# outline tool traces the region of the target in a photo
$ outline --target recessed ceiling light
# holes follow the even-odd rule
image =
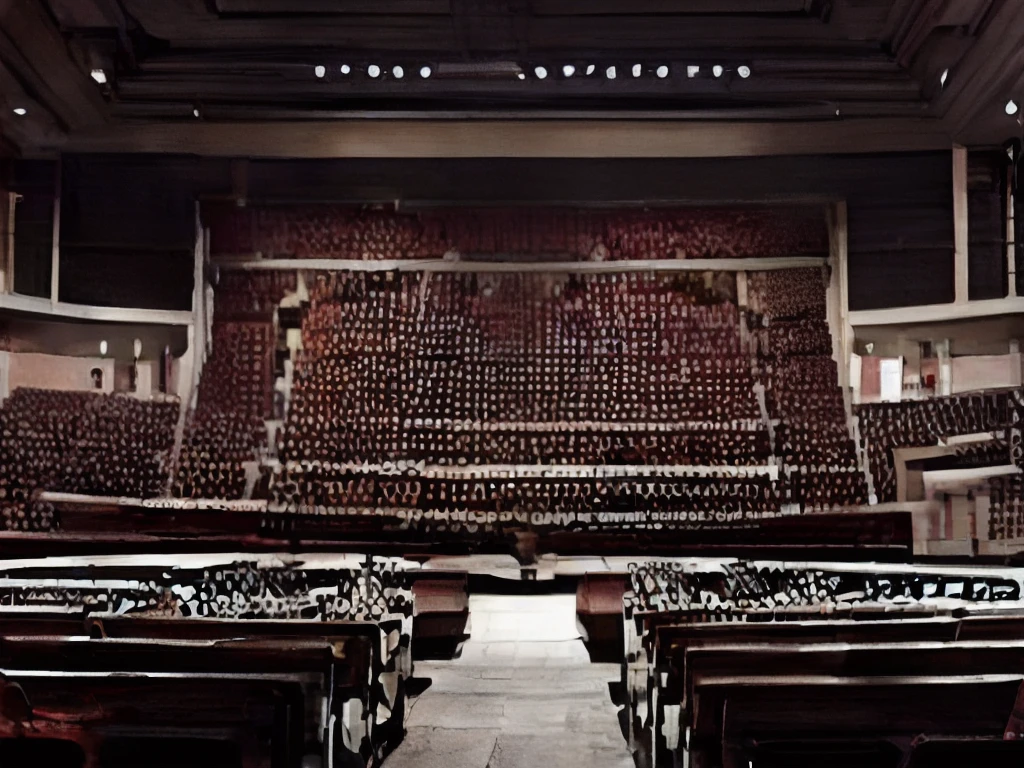
[[[589,64],[586,69],[586,74],[588,75],[592,75],[596,70],[596,66],[593,64]]]
[[[940,87],[944,87],[947,81],[949,73],[949,69],[947,68],[942,71],[940,78]]]
[[[18,107],[13,109],[14,114],[18,115],[19,116],[23,116],[27,114],[27,110],[26,109],[21,107]]]
[[[700,71],[700,67],[697,65],[687,65],[687,74],[688,78],[693,78],[697,76]]]
[[[377,78],[381,74],[381,70],[379,66],[375,64],[370,64],[367,69],[367,74],[372,78]]]
[[[522,72],[518,72],[517,76],[519,80],[525,80],[526,78],[526,74]]]
[[[420,75],[424,80],[430,77],[432,73],[431,67],[426,65],[420,68]]]
[[[720,65],[714,65],[712,68],[712,72],[713,76],[717,78],[721,77],[724,71],[723,67]]]
[[[196,119],[200,117],[200,111],[198,108],[194,108],[193,111],[193,115]]]
[[[572,77],[575,73],[575,66],[571,64],[565,64],[562,69],[564,77]]]
[[[617,75],[616,68],[613,64],[613,66],[609,66],[606,70],[606,78],[610,80],[614,80]]]
[[[547,77],[548,73],[545,67],[541,66],[537,66],[534,71],[537,78],[542,80]]]
[[[345,75],[351,74],[351,69],[350,65],[346,64],[342,64],[340,68],[340,72]]]
[[[314,73],[317,78],[324,78],[326,74],[326,67],[323,65],[316,65],[314,69]]]
[[[105,71],[102,69],[93,69],[90,74],[93,80],[97,83],[102,85],[107,83],[107,77]]]
[[[404,69],[401,65],[397,65],[392,68],[392,75],[397,79],[402,79],[404,76]]]
[[[751,74],[751,70],[749,66],[745,65],[741,65],[737,68],[737,72],[740,77],[744,79],[749,78]]]
[[[656,72],[657,77],[663,79],[667,77],[669,73],[669,68],[665,65],[661,65],[657,67]]]
[[[642,74],[642,65],[638,64],[634,64],[632,68],[632,73],[633,77],[640,77]]]
[[[1005,111],[1007,115],[1015,115],[1018,111],[1018,106],[1016,102],[1011,98],[1005,105]]]

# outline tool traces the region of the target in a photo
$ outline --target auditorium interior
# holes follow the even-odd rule
[[[0,768],[1021,768],[1024,757],[1024,227],[1016,224],[1024,122],[1024,1],[997,0],[1,0],[0,5]]]

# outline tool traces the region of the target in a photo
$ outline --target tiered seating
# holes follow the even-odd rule
[[[775,450],[783,465],[783,472],[791,500],[806,509],[818,510],[866,503],[868,499],[866,480],[858,464],[856,448],[849,429],[825,314],[825,276],[819,269],[753,273],[748,280],[748,291],[751,307],[760,319],[759,350],[769,416],[777,420]]]
[[[402,738],[405,709],[405,684],[411,673],[412,594],[402,561],[340,557],[312,569],[279,564],[206,562],[200,567],[136,564],[117,560],[93,567],[90,581],[74,580],[75,564],[52,559],[27,569],[8,566],[0,577],[0,667],[5,705],[0,730],[3,736],[73,739],[92,757],[118,747],[124,737],[179,738],[183,734],[237,745],[248,764],[300,765],[304,755],[320,755],[326,765],[376,764]]]
[[[763,257],[828,254],[828,243],[824,220],[817,207],[783,208],[694,209],[610,212],[566,209],[456,209],[427,211],[413,215],[386,210],[324,205],[237,208],[233,206],[207,206],[204,213],[213,233],[212,247],[215,254],[260,254],[265,257],[320,258],[383,260],[439,258],[452,250],[467,256],[486,254],[520,255],[529,257],[616,260]]]
[[[1017,476],[992,478],[990,482],[990,499],[988,540],[1020,539],[1024,537],[1024,478]]]
[[[264,322],[225,322],[214,323],[212,356],[207,360],[200,382],[197,407],[190,417],[183,443],[175,489],[176,495],[193,498],[237,499],[242,497],[246,486],[245,462],[258,460],[260,446],[266,444],[266,429],[263,420],[270,414],[270,394],[273,347],[272,325]]]
[[[894,403],[866,404],[856,407],[861,425],[861,431],[879,501],[883,502],[896,500],[896,477],[892,450],[899,448],[935,446],[939,441],[951,436],[1004,431],[1010,427],[1009,395],[1005,392],[991,392]]]
[[[616,275],[521,275],[358,273],[319,275],[301,328],[304,347],[293,382],[291,406],[279,454],[283,464],[270,485],[278,511],[320,514],[371,507],[414,518],[470,512],[505,513],[507,522],[521,524],[520,515],[559,513],[587,528],[598,512],[678,513],[691,522],[720,514],[729,519],[779,512],[778,494],[768,479],[702,472],[666,478],[652,466],[766,465],[770,449],[756,400],[749,356],[741,347],[739,310],[700,276]],[[623,465],[622,479],[541,481],[516,470],[459,481],[459,472],[480,465]],[[402,477],[361,465],[391,465]],[[454,468],[455,473],[425,471],[423,464]],[[646,526],[656,521],[643,516],[632,521]]]
[[[147,402],[124,396],[18,388],[0,410],[0,506],[5,528],[19,530],[45,529],[53,523],[47,505],[32,502],[32,493],[38,489],[72,493],[150,498],[163,492],[179,407],[177,401]]]
[[[1024,675],[1024,614],[1018,609],[1024,577],[1020,571],[917,572],[910,568],[791,568],[778,563],[740,563],[714,567],[653,562],[632,568],[624,606],[627,654],[623,669],[629,695],[627,714],[631,746],[652,756],[656,765],[671,764],[689,749],[689,761],[701,761],[708,755],[732,754],[739,762],[769,758],[760,744],[829,751],[820,739],[902,744],[919,735],[1001,739]]]

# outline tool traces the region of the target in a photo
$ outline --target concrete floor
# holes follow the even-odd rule
[[[575,626],[575,595],[513,596],[480,595],[471,598],[471,637],[457,661],[416,663],[416,676],[431,678],[431,686],[412,703],[405,740],[386,761],[387,768],[580,768],[633,768],[609,694],[608,683],[619,679],[618,665],[590,663]]]

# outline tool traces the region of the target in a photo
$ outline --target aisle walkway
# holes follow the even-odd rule
[[[417,662],[416,676],[432,678],[432,685],[415,701],[407,721],[408,731],[405,741],[385,762],[389,768],[633,768],[609,696],[608,683],[619,678],[619,668],[612,664],[591,665],[575,626],[575,598],[571,595],[533,596],[488,596],[471,597],[472,636],[459,660],[448,662]]]

